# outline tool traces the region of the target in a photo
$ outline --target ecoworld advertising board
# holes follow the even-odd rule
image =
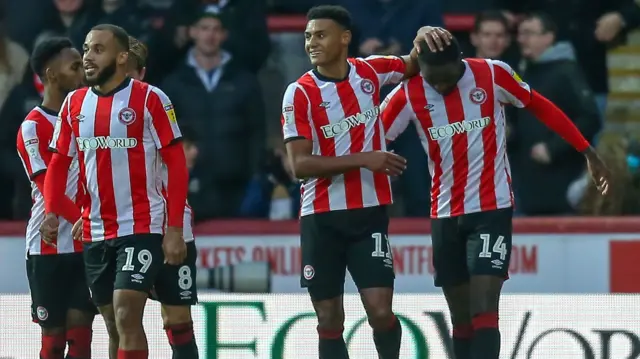
[[[502,358],[517,359],[630,359],[640,357],[640,295],[507,295],[501,301],[500,323],[502,330]],[[202,359],[317,359],[317,346],[316,321],[310,301],[306,295],[204,295],[194,311],[194,325]],[[439,295],[401,295],[395,297],[394,308],[403,326],[402,359],[453,359],[449,339],[450,323],[443,297]],[[29,296],[0,296],[0,358],[29,359],[38,357],[40,329],[30,321]],[[368,324],[358,296],[349,294],[345,297],[346,317],[344,334],[353,359],[368,359],[377,357]],[[147,307],[144,322],[150,345],[150,358],[171,358],[171,352],[164,333],[157,303],[151,302]],[[103,322],[98,318],[94,324],[93,357],[105,358],[108,342]]]

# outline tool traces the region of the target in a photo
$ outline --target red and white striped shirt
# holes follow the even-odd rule
[[[27,175],[31,182],[32,208],[26,231],[26,253],[32,255],[46,255],[82,252],[82,242],[73,241],[71,233],[73,224],[60,217],[59,228],[56,247],[46,244],[42,241],[39,229],[45,217],[45,209],[44,198],[33,179],[45,171],[51,159],[52,153],[47,150],[54,131],[54,126],[58,118],[57,114],[48,113],[45,108],[35,107],[26,117],[20,127],[17,137],[17,151]],[[79,176],[78,161],[74,160],[68,171],[65,194],[75,202],[82,188],[78,180]]]
[[[83,88],[75,91],[68,95],[61,110],[50,149],[67,156],[78,156],[81,176],[88,193],[84,202],[83,223],[83,236],[86,241],[108,240],[133,234],[150,233],[163,234],[165,226],[166,203],[162,194],[162,163],[159,150],[181,137],[172,103],[160,89],[136,80],[128,80],[110,94],[106,95],[97,94],[93,89]]]
[[[183,218],[183,238],[185,242],[189,242],[194,241],[195,237],[193,233],[193,219],[194,221],[193,211],[187,201],[185,205],[184,213]],[[167,189],[168,187],[168,172],[167,168],[164,164],[162,167],[162,193],[165,199],[167,199],[168,193]]]
[[[354,153],[387,149],[379,116],[380,94],[380,86],[400,81],[404,75],[405,63],[401,58],[389,56],[372,56],[365,59],[348,59],[350,67],[347,78],[341,81],[331,81],[312,71],[307,72],[296,81],[288,86],[284,95],[281,120],[285,142],[298,138],[304,138],[313,141],[313,154],[331,157],[348,155]],[[363,168],[329,178],[311,178],[306,180],[302,187],[300,216],[337,210],[364,208],[392,203],[392,197],[389,177],[385,174],[375,173]]]
[[[510,168],[506,153],[506,126],[503,106],[508,103],[521,108],[528,104],[531,98],[531,90],[508,65],[501,61],[478,59],[465,59],[466,71],[453,91],[444,96],[435,91],[420,75],[403,82],[390,93],[382,105],[382,116],[387,140],[394,140],[413,120],[429,160],[429,169],[432,177],[431,196],[431,218],[445,218],[471,213],[511,207],[513,203]]]

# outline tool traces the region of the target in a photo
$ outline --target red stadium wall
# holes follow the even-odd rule
[[[514,232],[518,234],[555,234],[570,233],[574,234],[623,233],[637,233],[640,237],[640,217],[554,217],[544,218],[514,218]],[[233,220],[212,220],[195,225],[195,233],[201,235],[266,235],[271,234],[294,235],[299,233],[298,222],[294,221]],[[390,223],[390,234],[430,234],[430,221],[426,219],[406,219],[392,219]],[[0,236],[16,236],[23,235],[26,226],[26,222],[0,221]]]

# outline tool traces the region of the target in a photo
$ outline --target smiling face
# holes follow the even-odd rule
[[[105,30],[93,30],[88,33],[83,46],[84,55],[83,56],[83,66],[85,74],[85,82],[90,86],[98,86],[107,82],[115,73],[118,65],[126,64],[128,56],[121,56],[123,52],[112,33]]]
[[[346,56],[347,48],[351,40],[351,32],[345,29],[333,20],[327,19],[317,19],[308,21],[305,33],[305,49],[313,66],[321,66],[340,61]]]

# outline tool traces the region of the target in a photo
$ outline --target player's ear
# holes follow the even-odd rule
[[[143,81],[146,74],[146,67],[143,67],[140,71],[140,81]]]
[[[344,31],[343,31],[341,40],[342,44],[348,46],[350,43],[352,38],[352,34],[350,30],[346,30]]]
[[[41,80],[42,81],[46,81],[49,83],[54,83],[56,80],[56,76],[55,71],[54,71],[49,67],[47,67],[44,72],[43,77]]]
[[[128,64],[129,54],[127,51],[123,51],[119,53],[116,58],[117,64],[123,66],[121,65],[126,65]]]

